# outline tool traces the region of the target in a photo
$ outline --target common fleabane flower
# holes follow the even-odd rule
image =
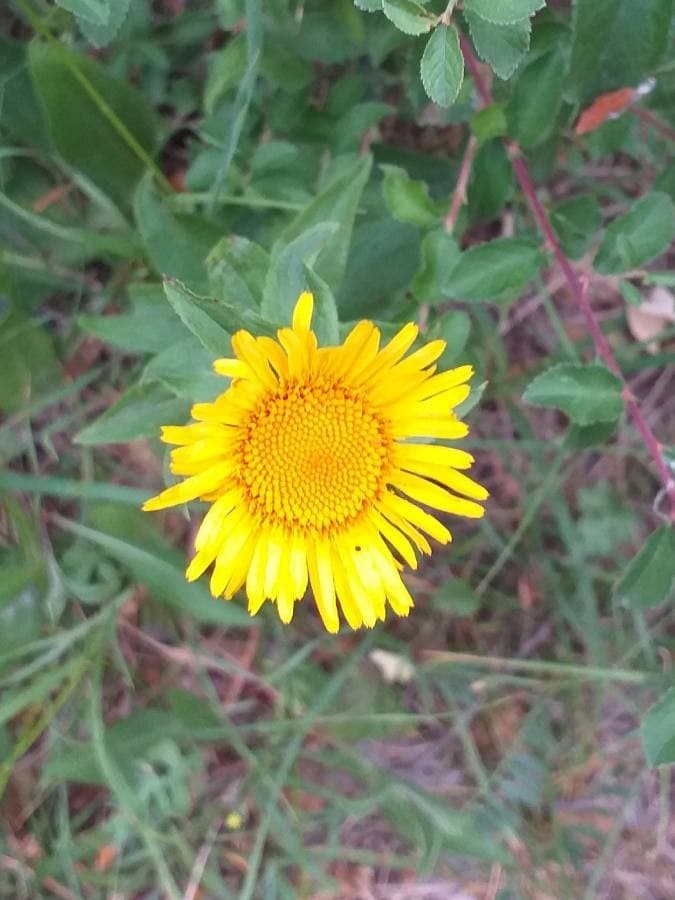
[[[278,341],[239,330],[232,338],[233,358],[215,360],[214,371],[232,379],[230,387],[213,402],[193,405],[194,424],[163,427],[162,440],[178,447],[171,452],[171,472],[186,478],[145,503],[144,510],[156,510],[199,499],[211,504],[197,532],[194,555],[185,575],[192,582],[211,567],[210,592],[229,599],[245,585],[250,614],[256,614],[266,600],[274,602],[281,620],[287,624],[310,586],[326,630],[337,632],[341,613],[352,629],[384,620],[388,605],[399,616],[407,616],[414,603],[400,575],[405,564],[417,568],[417,552],[430,554],[429,536],[443,545],[452,539],[448,528],[418,504],[473,519],[483,516],[487,490],[463,473],[474,461],[465,450],[418,441],[422,438],[459,439],[469,430],[452,412],[468,395],[472,367],[467,365],[437,374],[435,364],[446,344],[437,339],[406,356],[418,334],[417,325],[407,324],[381,349],[379,329],[370,321],[359,321],[340,346],[320,348],[311,327],[313,296],[306,292],[296,302],[291,327],[278,330]]]

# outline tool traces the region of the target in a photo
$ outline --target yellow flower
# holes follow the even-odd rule
[[[436,374],[434,362],[444,350],[445,342],[434,340],[405,357],[419,332],[415,324],[407,324],[380,350],[380,331],[369,321],[358,322],[341,346],[319,348],[311,326],[313,295],[305,291],[296,302],[291,327],[278,329],[278,341],[239,330],[231,339],[235,358],[215,360],[214,371],[232,379],[230,387],[213,402],[193,405],[194,424],[163,427],[162,440],[173,445],[171,471],[186,478],[145,503],[144,510],[158,510],[199,498],[211,504],[195,538],[196,553],[185,574],[189,581],[199,578],[212,564],[211,593],[229,599],[245,584],[250,614],[256,614],[266,599],[275,602],[282,622],[291,622],[295,603],[304,597],[309,583],[326,630],[338,631],[341,612],[352,629],[384,620],[387,603],[397,615],[406,616],[414,603],[400,575],[404,563],[417,568],[416,551],[431,553],[426,534],[444,545],[452,539],[448,528],[417,504],[466,517],[481,518],[488,491],[460,471],[470,468],[474,458],[466,451],[430,443],[410,442],[412,438],[462,439],[469,430],[451,411],[470,394],[471,365]]]

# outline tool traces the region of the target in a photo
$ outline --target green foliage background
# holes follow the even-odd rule
[[[595,896],[611,889],[611,865],[631,803],[651,789],[657,813],[644,838],[662,848],[670,817],[669,766],[675,759],[675,697],[672,674],[675,539],[666,501],[645,448],[626,420],[624,383],[599,360],[513,173],[510,157],[522,151],[563,251],[588,282],[589,296],[620,366],[671,461],[675,432],[675,326],[667,321],[655,345],[630,334],[626,314],[658,290],[673,297],[675,78],[673,0],[465,0],[461,3],[407,0],[207,0],[188,4],[139,0],[13,0],[0,13],[0,793],[4,794],[0,895],[98,897],[222,897],[349,897],[358,873],[372,885],[450,882],[485,885],[499,873],[495,897]],[[238,327],[272,335],[307,286],[317,297],[316,328],[322,342],[337,342],[355,318],[370,317],[388,334],[410,319],[449,343],[441,364],[474,363],[477,389],[466,408],[479,475],[493,495],[484,524],[456,527],[454,544],[409,581],[418,606],[410,619],[354,636],[327,637],[308,607],[285,630],[268,609],[251,622],[241,602],[215,602],[201,583],[187,585],[182,576],[195,516],[144,517],[137,507],[163,483],[159,425],[186,421],[192,400],[210,400],[221,389],[209,366]],[[581,136],[573,129],[580,113],[605,91],[644,86],[626,111]],[[565,816],[565,804],[579,797],[576,775],[595,767],[580,792],[593,808],[610,809],[612,828]],[[494,99],[485,106],[463,59],[460,37],[481,62]],[[468,191],[449,218],[464,160]]]

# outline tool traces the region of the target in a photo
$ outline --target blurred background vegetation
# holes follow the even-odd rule
[[[673,250],[675,83],[673,0],[466,0],[462,3],[404,0],[57,0],[9,0],[0,11],[0,892],[6,898],[505,898],[672,898],[675,894],[671,762],[675,760],[674,619],[671,603],[675,541],[654,465],[623,412],[622,383],[596,362],[588,329],[515,178],[510,158],[522,152],[563,251],[584,279],[596,316],[668,464],[675,437],[675,257]],[[209,367],[236,328],[269,329],[275,298],[295,295],[308,283],[320,292],[328,323],[373,317],[387,333],[408,319],[449,342],[442,363],[473,362],[477,371],[468,442],[492,496],[484,523],[454,522],[455,541],[406,580],[417,602],[413,615],[366,632],[327,636],[307,600],[287,629],[269,608],[250,620],[241,599],[225,604],[182,577],[201,510],[142,516],[139,503],[165,484],[158,425],[187,421],[191,401],[211,399],[220,388]],[[464,71],[458,33],[474,67]]]

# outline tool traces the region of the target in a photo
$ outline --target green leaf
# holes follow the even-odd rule
[[[0,382],[0,411],[13,412],[22,408],[31,400],[50,390],[59,379],[59,364],[53,347],[52,340],[47,330],[35,320],[12,311],[0,324],[0,359],[2,360]]]
[[[470,586],[459,579],[452,578],[441,585],[434,591],[432,599],[435,609],[444,612],[449,612],[457,616],[471,616],[480,608],[480,600]]]
[[[242,32],[231,39],[228,43],[209,58],[209,68],[204,90],[204,110],[207,115],[211,115],[222,97],[230,91],[237,88],[246,70],[247,60],[246,35]]]
[[[107,21],[103,24],[97,24],[82,16],[78,16],[78,26],[87,40],[96,47],[100,48],[110,43],[120,29],[126,18],[130,8],[131,0],[108,0],[108,14]]]
[[[425,235],[421,245],[422,258],[421,265],[412,282],[411,287],[416,298],[421,301],[436,304],[441,302],[444,298],[444,288],[450,276],[460,257],[460,250],[454,238],[446,232],[444,228],[439,228]]]
[[[433,227],[439,225],[439,214],[436,205],[429,195],[429,190],[426,183],[411,179],[405,170],[401,167],[389,165],[381,165],[384,176],[382,187],[385,202],[393,217],[402,222],[406,222],[424,228]]]
[[[601,93],[626,86],[635,86],[648,74],[664,55],[668,46],[668,36],[672,18],[673,0],[575,0],[573,19],[573,40],[568,79],[568,85],[575,100],[584,104]]]
[[[286,325],[290,323],[293,309],[301,292],[308,289],[306,267],[308,266],[318,274],[316,263],[322,250],[339,232],[338,222],[322,222],[313,226],[286,245],[282,245],[273,256],[271,265],[267,275],[261,311],[268,319]]]
[[[534,276],[543,260],[542,254],[535,245],[523,238],[499,238],[484,244],[473,247],[462,253],[456,266],[450,273],[444,286],[447,296],[465,300],[507,300],[518,296]]]
[[[136,385],[130,388],[108,409],[97,419],[77,434],[75,438],[76,442],[83,445],[96,445],[127,442],[156,435],[161,425],[183,421],[187,418],[190,404],[186,401],[171,395],[160,384]]]
[[[83,82],[100,94],[109,109],[145,152],[152,155],[156,148],[158,136],[158,120],[146,99],[128,84],[112,76],[108,68],[90,58],[61,47],[32,40],[29,50],[29,64],[34,85],[44,110],[49,136],[56,149],[68,164],[89,178],[119,205],[128,206],[132,191],[145,169],[145,163],[129,146],[85,87]]]
[[[184,327],[174,313],[167,305],[162,283],[130,284],[128,291],[131,301],[131,311],[120,315],[80,315],[77,320],[78,325],[86,331],[129,352],[142,353],[157,353],[185,337]]]
[[[278,259],[282,250],[297,238],[315,226],[331,223],[338,223],[336,233],[321,251],[313,266],[316,272],[336,292],[344,274],[354,224],[361,197],[369,177],[372,165],[372,156],[366,156],[355,160],[335,178],[308,205],[285,229],[273,248],[272,257]]]
[[[446,343],[446,348],[438,362],[439,368],[443,369],[451,367],[459,362],[464,351],[471,332],[471,319],[466,312],[459,310],[449,310],[441,315],[433,324],[429,332],[429,337],[443,339]]]
[[[630,211],[616,218],[606,229],[603,241],[595,259],[595,268],[602,274],[617,274],[643,265],[667,249],[675,235],[675,217],[673,207],[673,202],[667,194],[655,192],[646,195],[634,203]]]
[[[363,11],[372,12],[381,11],[382,7],[382,0],[354,0],[354,5],[359,9]]]
[[[436,21],[435,17],[431,16],[425,8],[414,0],[383,0],[382,7],[385,16],[401,31],[410,35],[419,35],[430,31]]]
[[[210,290],[213,295],[234,304],[252,308],[259,307],[262,301],[266,274],[270,264],[269,255],[264,248],[245,237],[238,235],[229,235],[217,243],[206,260]]]
[[[167,280],[164,286],[166,298],[173,309],[187,328],[191,331],[213,358],[230,354],[230,334],[242,328],[249,330],[256,334],[273,334],[275,329],[254,310],[240,308],[221,299],[202,297],[191,292],[180,282],[173,280]]]
[[[591,194],[571,197],[556,206],[551,213],[551,222],[556,232],[565,253],[573,259],[578,259],[589,249],[595,237],[602,225],[602,217],[597,199]]]
[[[314,296],[314,307],[312,321],[312,329],[316,335],[320,346],[336,345],[339,341],[339,326],[337,308],[335,298],[329,286],[314,272],[310,266],[305,265],[305,277],[307,286]]]
[[[671,687],[647,712],[642,722],[641,729],[646,758],[649,765],[656,766],[675,763],[675,687]]]
[[[196,215],[173,213],[162,200],[155,188],[152,177],[149,172],[140,183],[134,197],[134,211],[139,230],[152,265],[159,274],[204,286],[207,282],[206,257],[222,235],[222,228]]]
[[[429,97],[441,107],[451,107],[458,95],[464,78],[464,62],[459,43],[459,39],[456,29],[452,26],[441,26],[436,29],[427,42],[421,61],[421,76],[424,87]]]
[[[530,16],[535,12],[545,6],[545,0],[464,0],[464,6],[465,10],[473,13],[489,22],[502,25],[511,24]]]
[[[210,401],[227,388],[229,382],[212,372],[213,353],[209,352],[198,339],[191,335],[186,335],[182,339],[166,347],[149,362],[144,371],[144,380],[157,380],[177,396],[194,401]],[[227,342],[221,349],[221,353],[227,352]]]
[[[185,738],[190,736],[172,713],[162,710],[152,709],[138,709],[106,728],[104,738],[107,752],[127,778],[132,778],[134,766],[143,759],[149,750],[168,737]],[[107,785],[106,778],[100,767],[93,744],[80,741],[65,740],[58,744],[42,770],[42,778],[49,784],[73,781],[86,784]]]
[[[557,46],[552,51],[536,59],[521,72],[516,82],[507,111],[511,134],[524,147],[532,147],[542,143],[550,136],[555,126],[562,102],[562,81],[566,66],[565,56]]]
[[[529,18],[524,18],[511,24],[497,25],[481,17],[467,8],[465,15],[476,52],[493,70],[497,76],[505,80],[511,77],[527,53],[530,45],[531,25]]]
[[[615,588],[615,596],[630,606],[638,608],[647,608],[659,605],[668,599],[671,593],[675,576],[675,530],[672,526],[664,525],[651,534],[636,556],[632,559]]]
[[[471,222],[479,222],[493,219],[498,217],[514,193],[514,174],[503,143],[498,140],[490,140],[480,147],[475,157],[468,189],[468,208]]]
[[[588,425],[598,422],[616,422],[623,412],[622,381],[604,366],[596,363],[591,364],[563,364],[555,366],[536,377],[528,386],[523,394],[523,400],[535,406],[551,407],[564,411],[577,425]]]
[[[110,17],[110,4],[109,0],[56,0],[57,4],[69,12],[84,20],[100,26],[106,26]]]
[[[495,138],[503,136],[507,133],[507,123],[504,106],[497,104],[492,104],[483,108],[476,113],[471,120],[470,128],[480,145]]]
[[[110,530],[119,532],[115,534],[69,521],[67,529],[83,539],[103,549],[107,555],[117,560],[129,570],[138,582],[148,587],[154,600],[176,611],[190,616],[199,622],[233,626],[245,626],[250,624],[250,618],[245,610],[235,603],[212,597],[205,586],[200,583],[187,583],[181,567],[168,560],[177,558],[159,535],[158,546],[151,551],[143,547],[138,535],[146,534],[151,527],[147,520],[147,515],[127,508],[117,507],[116,512],[117,520],[126,529],[121,533],[115,521],[109,515]],[[140,524],[135,528],[132,513],[137,513],[136,520]]]

